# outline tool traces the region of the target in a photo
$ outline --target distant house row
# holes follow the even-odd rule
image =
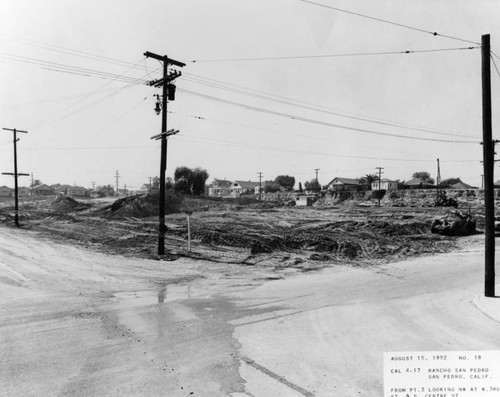
[[[88,197],[92,196],[92,191],[83,187],[66,185],[61,185],[53,187],[45,184],[40,184],[42,185],[35,186],[31,188],[27,187],[18,187],[18,196],[22,197],[33,196],[48,196],[52,195],[61,194],[77,197]],[[0,197],[9,197],[14,196],[15,190],[6,186],[0,186]]]
[[[406,182],[402,183],[384,178],[379,181],[378,180],[371,183],[371,190],[384,190],[388,191],[402,189],[423,189],[436,188],[436,185],[427,182],[419,178],[414,178]],[[355,179],[336,177],[327,186],[327,190],[334,191],[358,191],[363,189],[366,187],[361,184],[359,180]],[[451,186],[452,189],[464,190],[471,189],[477,189],[463,182],[459,182]]]
[[[213,197],[239,197],[240,195],[251,194],[258,195],[260,186],[260,182],[244,181],[234,181],[218,179],[214,179],[214,181],[206,187],[206,195]],[[371,185],[371,190],[384,190],[389,191],[401,189],[423,189],[436,188],[436,185],[427,182],[419,178],[415,178],[403,183],[384,178],[379,181],[374,181]],[[362,184],[358,179],[340,177],[336,177],[327,184],[326,189],[333,192],[350,191],[360,191],[366,189],[366,185]],[[474,187],[462,182],[460,182],[450,187],[453,189],[475,189]],[[262,189],[264,187],[267,182],[262,182]]]

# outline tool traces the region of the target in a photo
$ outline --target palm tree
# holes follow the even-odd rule
[[[364,183],[367,188],[367,189],[371,189],[371,187],[372,183],[379,180],[379,179],[378,175],[374,174],[367,174],[362,178],[364,181]]]

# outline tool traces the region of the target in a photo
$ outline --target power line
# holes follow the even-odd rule
[[[491,54],[490,52],[490,57],[493,64],[499,77],[500,77],[500,72],[494,59],[492,55]]]
[[[305,122],[337,128],[364,133],[408,139],[412,140],[454,143],[478,144],[478,141],[444,140],[446,139],[428,138],[402,135],[354,127],[318,120],[303,117],[262,108],[224,99],[221,98],[184,89],[178,89],[178,90],[188,94],[201,97],[226,104],[235,106],[255,111]]]
[[[89,91],[77,94],[60,96],[59,97],[47,98],[23,102],[13,103],[1,107],[4,109],[14,109],[22,107],[33,106],[38,106],[56,102],[65,101],[78,98],[91,96],[95,94],[95,90],[93,91]]]
[[[143,70],[130,62],[117,59],[87,52],[66,47],[56,45],[40,41],[24,38],[14,38],[10,36],[3,36],[7,38],[7,39],[16,42],[26,45],[39,48],[80,57],[101,62],[124,66],[128,66],[132,65],[136,69]]]
[[[285,132],[267,128],[258,127],[247,124],[236,123],[225,120],[216,119],[193,115],[177,112],[169,111],[169,113],[175,114],[199,120],[216,122],[236,126],[253,129],[260,130],[272,133],[285,135],[288,137],[291,135],[295,135],[302,139],[306,137],[310,139],[319,139],[323,142],[327,141],[333,143],[340,144],[358,147],[356,148],[364,147],[372,149],[379,149],[390,152],[396,152],[401,155],[401,154],[405,154],[412,155],[415,153],[406,153],[399,150],[392,150],[386,147],[388,146],[384,144],[384,147],[376,147],[373,145],[364,145],[361,143],[357,142],[354,144],[350,142],[341,141],[334,139],[330,139],[322,137],[311,135],[306,136],[289,131]],[[429,161],[435,157],[428,157]]]
[[[481,48],[478,46],[468,46],[470,47],[449,48],[437,49],[415,50],[392,51],[380,52],[353,53],[335,54],[313,55],[278,56],[274,57],[258,57],[236,58],[215,59],[195,60],[189,61],[193,63],[203,63],[226,62],[255,61],[287,60],[300,59],[316,59],[327,58],[348,57],[369,56],[394,55],[424,53],[441,52],[450,51],[469,50]]]
[[[419,159],[397,158],[390,158],[366,156],[349,155],[334,153],[330,151],[325,152],[295,149],[286,148],[286,150],[281,146],[259,145],[237,142],[237,141],[214,139],[213,138],[199,137],[192,136],[188,134],[184,134],[177,139],[182,140],[187,140],[227,146],[232,147],[244,147],[242,148],[254,147],[262,150],[284,152],[290,152],[314,155],[318,155],[334,157],[358,159],[375,160],[379,161],[382,160],[386,161],[409,162],[429,162],[433,160],[429,159]],[[471,162],[477,162],[476,160]]]
[[[389,126],[416,131],[434,134],[458,137],[470,138],[472,135],[438,131],[440,130],[408,125],[392,121],[383,121],[377,120],[368,116],[355,116],[341,113],[319,105],[299,101],[289,98],[246,88],[239,86],[220,82],[214,79],[217,83],[206,82],[195,79],[186,76],[184,79],[185,80],[215,88],[217,88],[243,95],[271,101],[310,110],[333,115],[345,118],[357,120],[382,125]],[[231,86],[237,87],[232,89]]]
[[[441,34],[435,31],[431,31],[416,27],[376,17],[371,16],[369,15],[351,11],[344,9],[323,4],[314,2],[309,0],[299,0],[299,1],[310,4],[333,10],[353,15],[388,24],[412,30],[417,31],[435,36],[438,36],[472,44],[480,45],[480,43],[473,41],[460,38],[452,36]]]
[[[32,128],[37,127],[41,125],[45,125],[49,123],[69,117],[91,106],[116,95],[121,92],[129,89],[138,84],[134,83],[130,83],[126,86],[112,92],[107,95],[92,102],[69,113],[66,112],[92,95],[102,90],[111,83],[111,81],[93,91],[93,93],[85,97],[66,107],[61,111],[50,117],[36,123]],[[130,68],[124,72],[121,74],[127,73],[130,69]],[[141,59],[138,63],[143,61]]]
[[[47,61],[40,59],[21,56],[7,53],[3,53],[1,57],[12,61],[26,64],[35,65],[43,69],[51,71],[69,73],[89,77],[98,77],[98,78],[129,83],[133,82],[135,83],[146,84],[147,80],[142,79],[130,76],[124,76],[124,73],[118,74],[104,71],[65,64]],[[127,71],[134,67],[132,66]],[[141,59],[138,63],[143,61]]]

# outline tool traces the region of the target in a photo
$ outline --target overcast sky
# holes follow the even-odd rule
[[[169,138],[167,175],[172,176],[176,166],[203,167],[211,174],[209,179],[258,180],[258,171],[267,180],[286,173],[302,183],[313,178],[317,168],[322,185],[338,176],[354,178],[377,172],[376,167],[383,167],[383,178],[409,180],[415,171],[427,171],[436,178],[436,158],[441,160],[441,178],[460,177],[465,183],[482,186],[481,55],[478,46],[482,34],[491,34],[492,51],[500,57],[500,1],[310,0],[313,2],[408,26],[412,29],[297,0],[178,0],[138,1],[1,0],[0,5],[0,127],[28,130],[28,134],[19,134],[18,151],[19,172],[29,173],[46,184],[115,185],[115,171],[119,171],[119,186],[136,189],[159,174],[160,144],[149,138],[161,131],[161,117],[154,114],[155,95],[162,92],[143,83],[161,77],[161,63],[142,54],[147,50],[187,63],[177,81],[177,99],[169,103],[168,128],[180,129],[179,134]],[[11,132],[0,131],[0,172],[13,172],[13,148]],[[494,129],[498,123],[500,77],[492,64]],[[13,186],[13,177],[0,176],[0,185]],[[403,51],[444,50],[403,54],[386,53]],[[29,178],[22,177],[19,185],[29,185]]]

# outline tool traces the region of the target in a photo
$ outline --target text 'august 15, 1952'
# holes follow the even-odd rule
[[[493,397],[500,396],[500,351],[427,351],[425,352],[390,352],[384,353],[384,397]]]

